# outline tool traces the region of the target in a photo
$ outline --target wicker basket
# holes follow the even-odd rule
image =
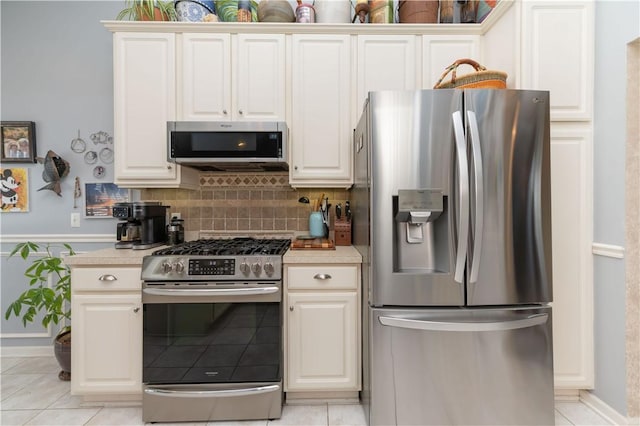
[[[465,58],[456,61],[448,67],[434,86],[434,89],[467,88],[483,88],[506,89],[506,84],[507,74],[501,71],[489,70],[475,61]],[[456,75],[457,67],[463,64],[474,66],[475,72],[458,77]],[[447,81],[442,80],[451,72],[451,79]]]

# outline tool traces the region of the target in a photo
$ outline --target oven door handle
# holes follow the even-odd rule
[[[280,390],[280,385],[277,384],[262,386],[241,389],[219,390],[188,390],[156,388],[145,388],[144,392],[149,395],[177,397],[199,397],[206,398],[214,396],[217,397],[232,397],[239,396],[254,395],[272,392]]]
[[[273,294],[279,292],[280,288],[276,286],[266,286],[264,287],[255,287],[235,289],[166,289],[146,288],[142,290],[144,294],[159,296],[182,296],[186,297],[197,296],[237,296],[260,295]]]

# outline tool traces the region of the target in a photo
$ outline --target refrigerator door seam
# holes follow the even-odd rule
[[[475,180],[475,231],[473,235],[473,248],[471,261],[471,268],[469,282],[473,283],[477,282],[482,249],[482,243],[484,219],[484,198],[483,177],[482,158],[478,126],[475,112],[471,111],[467,111],[469,125],[471,138],[471,142]]]

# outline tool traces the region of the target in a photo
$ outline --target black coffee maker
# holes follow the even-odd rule
[[[132,216],[141,223],[140,243],[133,243],[133,249],[147,249],[159,246],[165,244],[167,239],[166,224],[166,211],[170,206],[161,205],[160,202],[134,202]]]
[[[151,248],[165,244],[167,239],[166,226],[166,211],[170,206],[164,206],[159,202],[130,202],[126,203],[115,203],[112,209],[112,216],[121,220],[117,226],[117,241],[115,245],[116,248],[146,249]]]
[[[134,244],[139,244],[141,236],[141,222],[137,219],[133,217],[133,203],[125,202],[117,203],[112,207],[112,216],[121,220],[117,225],[117,241],[115,244],[115,249],[132,249]]]

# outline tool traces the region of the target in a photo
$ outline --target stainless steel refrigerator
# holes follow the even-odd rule
[[[550,195],[549,92],[512,90],[439,90],[370,92],[354,136],[356,175],[352,195],[354,243],[363,256],[363,388],[361,396],[370,425],[554,425],[554,407],[551,310],[552,297]]]

